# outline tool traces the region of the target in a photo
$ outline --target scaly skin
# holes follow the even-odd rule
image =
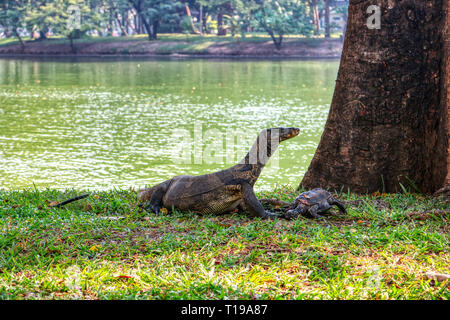
[[[312,190],[302,193],[295,199],[285,215],[286,219],[293,219],[299,216],[303,216],[316,218],[320,219],[324,217],[319,214],[324,214],[334,205],[336,205],[342,213],[346,214],[347,213],[344,205],[338,200],[333,197],[330,193],[325,190],[320,188],[317,188]]]
[[[258,216],[264,218],[272,218],[279,215],[265,210],[254,194],[253,187],[267,162],[274,153],[280,142],[294,137],[299,134],[299,128],[273,128],[262,131],[249,152],[240,163],[228,169],[213,173],[197,176],[184,175],[175,177],[151,188],[140,190],[138,197],[141,202],[148,202],[148,208],[158,214],[162,207],[169,210],[173,208],[182,211],[191,211],[201,213],[213,213],[218,214],[232,211],[238,208],[246,208],[252,216]]]

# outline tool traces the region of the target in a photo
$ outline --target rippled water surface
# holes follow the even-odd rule
[[[137,187],[159,183],[176,175],[208,173],[234,165],[248,150],[259,132],[266,127],[293,126],[301,128],[300,136],[284,142],[263,172],[256,185],[256,189],[269,189],[282,184],[297,185],[308,167],[323,130],[332,96],[338,67],[338,61],[227,61],[205,60],[114,60],[40,61],[0,59],[0,189],[21,189],[31,187],[34,183],[37,187],[102,189]]]

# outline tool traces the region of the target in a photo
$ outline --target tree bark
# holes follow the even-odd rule
[[[333,190],[350,190],[357,193],[368,193],[377,191],[398,192],[405,188],[430,193],[449,183],[449,152],[449,80],[448,7],[447,0],[426,1],[420,0],[406,0],[402,1],[378,0],[381,11],[381,29],[369,29],[367,23],[369,16],[366,11],[373,1],[350,0],[349,16],[343,52],[334,95],[325,129],[315,155],[300,185],[306,188],[321,187]]]
[[[123,23],[122,20],[123,22],[123,16],[122,19],[119,17],[118,13],[114,13],[116,14],[114,16],[121,30],[122,36],[128,36],[128,31],[127,33],[126,27]]]
[[[438,145],[442,145],[446,149],[441,150],[442,155],[439,156],[436,160],[437,167],[436,174],[442,173],[446,173],[443,185],[443,189],[447,189],[447,196],[450,189],[450,9],[450,5],[448,1],[444,1],[443,12],[444,18],[443,27],[441,31],[443,42],[443,49],[444,55],[442,60],[441,71],[441,109],[439,122],[440,124],[438,131]],[[439,159],[445,160],[439,163]]]
[[[43,27],[43,30],[40,30],[39,33],[39,39],[46,40],[47,38],[46,33],[47,35],[48,29],[47,27]]]
[[[141,13],[138,14],[138,15],[140,22],[141,27],[143,25],[145,29],[145,32],[148,36],[149,41],[155,40],[154,39],[154,33],[148,21],[145,19]],[[141,28],[140,26],[139,31]]]
[[[109,10],[108,24],[107,25],[108,35],[112,36],[113,34],[114,29],[113,22],[113,10],[111,7]]]
[[[282,43],[283,37],[283,35],[281,34],[278,35],[278,39],[275,35],[274,32],[270,29],[266,28],[266,31],[270,36],[277,50],[281,50]]]
[[[200,35],[203,35],[204,26],[203,19],[203,7],[201,3],[200,5],[199,14],[200,30]]]
[[[151,33],[152,31],[151,39],[153,40],[157,40],[157,37],[159,25],[159,21],[154,21],[152,24]]]
[[[80,30],[78,30],[77,29],[73,31],[67,36],[70,42],[71,52],[74,54],[78,53],[77,52],[77,47],[75,46],[74,39],[78,38],[76,32]]]
[[[128,2],[132,5],[136,12],[136,16],[138,23],[138,25],[136,29],[139,30],[139,33],[142,33],[142,25],[145,30],[145,32],[148,36],[149,41],[156,40],[157,36],[157,31],[158,23],[156,23],[156,29],[155,26],[155,21],[150,27],[150,22],[146,20],[143,14],[142,1],[138,1],[136,2],[132,0],[128,0]]]
[[[219,12],[217,18],[217,26],[218,30],[217,34],[218,36],[222,36],[226,35],[226,30],[227,29],[223,28],[223,13],[222,9],[219,9]]]
[[[68,37],[70,42],[71,52],[75,54],[76,52],[76,50],[74,44],[73,38],[74,37],[70,36]]]
[[[22,54],[25,50],[25,45],[22,38],[19,33],[16,27],[15,28],[14,26],[13,31],[19,42],[21,49]]]
[[[185,5],[186,13],[189,18],[191,26],[192,32],[194,34],[201,34],[196,28],[194,23],[193,20],[190,9],[188,3],[185,3]]]
[[[314,31],[314,35],[318,35],[320,32],[320,22],[318,6],[317,0],[309,0],[309,5],[313,15],[313,23],[315,27]]]
[[[330,38],[331,34],[330,17],[330,13],[329,0],[325,0],[324,4],[325,6],[325,12],[324,16],[325,24],[325,36],[326,38]]]
[[[344,13],[343,16],[344,21],[345,23],[343,28],[342,41],[344,41],[347,27],[348,17],[348,13]]]

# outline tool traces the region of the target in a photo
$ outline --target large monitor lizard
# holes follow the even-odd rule
[[[158,214],[163,207],[169,210],[174,209],[182,211],[191,211],[199,213],[218,213],[230,212],[238,208],[244,208],[253,216],[258,216],[264,218],[270,218],[280,216],[265,210],[255,195],[253,187],[265,165],[276,150],[280,142],[297,136],[301,130],[297,128],[271,128],[262,131],[246,156],[237,164],[231,168],[213,173],[198,176],[182,175],[163,182],[151,188],[140,190],[138,197],[140,201],[149,203],[147,208]]]

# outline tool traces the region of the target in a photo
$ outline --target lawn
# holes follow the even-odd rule
[[[253,219],[245,214],[230,214],[218,216],[176,212],[158,216],[144,212],[139,208],[134,190],[117,190],[96,192],[88,198],[59,209],[49,207],[50,202],[68,198],[83,192],[71,190],[66,191],[29,189],[24,191],[0,191],[0,299],[313,299],[449,299],[450,283],[431,280],[424,275],[429,271],[450,274],[449,231],[450,206],[448,202],[418,194],[376,194],[364,196],[343,193],[336,196],[347,203],[348,215],[334,214],[323,221],[300,218],[294,221]],[[295,199],[296,193],[291,187],[282,187],[271,192],[259,193],[258,197],[274,197],[289,201]]]
[[[162,33],[158,34],[158,40],[175,41],[190,41],[194,42],[213,41],[242,41],[251,42],[270,41],[271,39],[269,35],[264,33],[253,32],[255,33],[248,33],[244,38],[240,35],[232,36],[229,34],[225,36],[218,36],[214,34],[206,34],[202,35],[196,34],[170,33]],[[76,41],[84,42],[85,41],[100,42],[131,41],[148,40],[148,36],[145,34],[138,34],[140,35],[123,36],[119,37],[107,36],[88,36],[75,40]],[[285,35],[285,39],[303,39],[306,41],[320,41],[320,39],[326,39],[322,36],[315,36],[307,38],[307,37],[300,35]],[[5,45],[13,43],[18,43],[18,40],[14,37],[9,38],[0,38],[0,45]],[[48,39],[43,41],[52,41],[59,40],[68,42],[69,40],[61,36],[52,36]],[[338,39],[343,33],[333,33],[330,39]],[[29,37],[24,37],[23,41],[33,41],[33,39]]]
[[[271,39],[269,35],[262,33],[252,33],[248,34],[243,38],[239,36],[234,37],[230,35],[225,36],[188,34],[174,33],[163,33],[158,35],[157,43],[178,43],[185,46],[195,45],[204,47],[219,43],[224,44],[232,44],[241,42],[250,43],[262,43],[267,42],[271,43]],[[99,43],[107,43],[136,42],[149,42],[148,36],[144,34],[120,37],[104,36],[105,37],[93,36],[87,36],[73,41],[78,45],[85,45]],[[285,42],[294,42],[303,44],[307,46],[317,46],[326,39],[323,37],[307,37],[295,35],[284,35]],[[25,45],[30,44],[38,44],[39,46],[69,44],[69,39],[59,36],[52,36],[45,40],[34,40],[28,37],[23,38]],[[5,47],[20,44],[16,38],[0,38],[0,47]],[[333,35],[331,39],[335,40],[339,39],[339,35]]]

